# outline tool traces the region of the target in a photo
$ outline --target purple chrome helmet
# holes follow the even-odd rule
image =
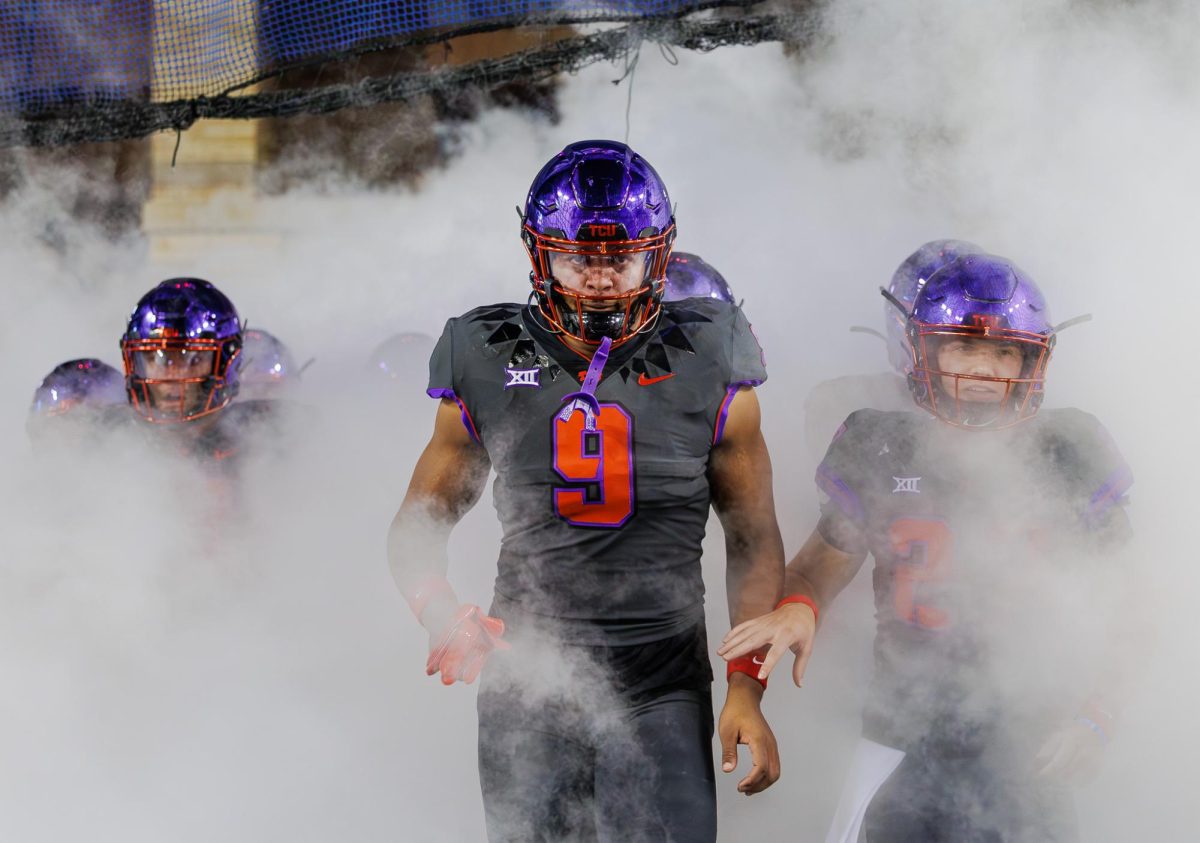
[[[285,344],[271,333],[261,329],[248,329],[243,332],[242,362],[238,376],[240,395],[252,397],[266,397],[299,378],[299,372],[292,354]]]
[[[887,289],[907,310],[911,309],[918,293],[929,277],[956,258],[964,255],[985,253],[984,249],[970,242],[950,239],[929,241],[921,246],[907,258],[895,271]],[[905,319],[889,302],[885,307],[885,319],[889,360],[894,369],[902,375],[906,375],[912,370],[913,364],[910,347],[907,340]]]
[[[731,288],[719,272],[697,255],[676,251],[670,256],[667,267],[663,301],[676,301],[686,298],[696,297],[717,299],[733,304],[735,300]]]
[[[133,310],[121,343],[129,402],[144,419],[154,422],[179,422],[193,420],[218,411],[228,405],[238,391],[242,343],[241,321],[232,302],[211,283],[195,278],[175,278],[164,281],[141,298]]]
[[[667,261],[676,232],[668,190],[653,167],[622,142],[595,140],[571,144],[543,167],[530,187],[523,217],[523,240],[532,264],[531,283],[540,314],[554,330],[594,346],[608,336],[615,347],[652,325],[660,312]],[[566,288],[554,275],[554,267],[568,265],[620,272],[640,271],[640,285],[629,292],[591,293]]]
[[[915,365],[907,377],[915,403],[944,421],[961,427],[994,429],[1010,426],[1034,416],[1043,401],[1045,373],[1056,337],[1044,297],[1032,279],[1008,259],[986,253],[961,256],[934,273],[917,294],[906,329]],[[939,364],[939,353],[955,344],[976,347],[982,341],[997,344],[998,354],[1012,354],[1020,367],[1015,377],[1003,377],[981,372],[944,372]]]
[[[417,332],[403,332],[390,337],[374,349],[369,356],[367,365],[370,371],[394,381],[416,378],[424,378],[427,374],[427,364],[435,343],[433,339],[427,335]]]
[[[30,421],[64,415],[78,410],[97,409],[123,403],[127,400],[122,375],[117,369],[97,359],[91,358],[69,360],[56,366],[44,379],[35,392],[30,410]]]

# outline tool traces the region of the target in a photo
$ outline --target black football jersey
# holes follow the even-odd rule
[[[741,310],[722,301],[692,300],[666,305],[652,329],[612,350],[595,393],[600,410],[590,431],[583,411],[563,419],[564,399],[579,390],[590,361],[573,352],[546,328],[527,305],[502,304],[479,308],[449,321],[430,359],[430,396],[454,398],[469,432],[487,451],[496,474],[493,499],[503,529],[493,610],[512,623],[516,615],[555,626],[560,634],[576,643],[625,645],[660,640],[702,619],[701,549],[710,499],[707,469],[710,450],[720,438],[729,402],[739,385],[757,385],[766,379],[761,351]]]
[[[994,632],[1021,623],[1022,611],[1038,601],[1035,591],[1073,560],[1095,564],[1098,536],[1109,542],[1125,522],[1112,516],[1132,484],[1131,472],[1101,424],[1092,416],[1074,409],[1044,410],[1029,421],[1004,431],[967,431],[947,425],[926,414],[861,410],[853,413],[839,430],[816,474],[823,497],[820,531],[827,542],[846,551],[869,551],[874,560],[873,578],[877,625],[875,644],[876,669],[863,720],[866,736],[903,749],[932,736],[958,742],[1001,716],[996,708],[1005,693],[990,686],[996,681],[991,656]]]
[[[836,430],[853,411],[864,408],[888,411],[923,412],[915,404],[904,377],[891,371],[872,374],[843,376],[821,382],[814,386],[805,399],[804,410],[804,430],[806,446],[814,462],[819,462]]]

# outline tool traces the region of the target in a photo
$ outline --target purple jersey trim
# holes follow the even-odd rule
[[[758,387],[763,381],[759,379],[736,381],[729,385],[718,412],[712,443],[714,446],[720,442],[723,436],[728,414],[733,398],[742,387]]]
[[[437,399],[450,398],[456,403],[461,412],[462,422],[474,442],[482,444],[474,423],[465,404],[460,400],[453,389],[447,388],[429,388],[426,393],[432,398]]]
[[[859,522],[865,520],[865,511],[857,494],[831,469],[823,462],[816,470],[816,481],[818,488],[825,492],[838,507],[842,513],[852,520]]]
[[[1119,503],[1133,484],[1133,474],[1128,464],[1121,464],[1105,481],[1091,497],[1085,516],[1085,521],[1089,527],[1097,527],[1111,509]]]

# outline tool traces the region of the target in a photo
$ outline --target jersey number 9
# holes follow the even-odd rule
[[[601,404],[594,431],[586,430],[584,412],[574,412],[566,422],[556,415],[552,420],[552,444],[555,471],[569,485],[553,489],[553,499],[556,514],[571,525],[584,527],[619,528],[632,516],[634,508],[633,421],[625,409],[616,404]]]

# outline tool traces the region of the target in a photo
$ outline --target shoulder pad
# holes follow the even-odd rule
[[[891,442],[893,448],[909,441],[919,426],[933,422],[933,418],[914,411],[887,411],[865,408],[852,412],[835,432],[831,444],[841,442],[839,449],[866,447],[871,443]]]
[[[698,352],[703,356],[722,361],[722,387],[733,383],[755,385],[763,383],[767,377],[763,352],[741,307],[720,300],[696,298],[667,303],[656,327],[657,340],[664,345],[689,352]]]
[[[1089,497],[1085,519],[1092,525],[1100,523],[1109,509],[1119,504],[1134,482],[1132,470],[1125,461],[1118,447],[1104,426],[1095,416],[1074,408],[1057,408],[1040,412],[1034,419],[1041,422],[1043,439],[1041,445],[1042,456],[1064,477]]]
[[[927,417],[906,410],[898,411],[881,410],[872,408],[863,408],[851,412],[844,423],[846,427],[862,431],[881,431],[894,430],[911,423],[914,418],[924,421]]]
[[[740,309],[738,306],[718,299],[702,298],[691,298],[663,303],[662,319],[678,324],[730,321]]]
[[[449,320],[452,330],[460,336],[467,347],[490,351],[497,355],[512,349],[508,344],[520,339],[525,332],[522,315],[525,305],[513,303],[501,303],[474,308],[456,319]]]
[[[490,305],[480,306],[472,309],[457,318],[463,322],[469,324],[503,321],[519,317],[526,305],[514,303],[500,303]]]

